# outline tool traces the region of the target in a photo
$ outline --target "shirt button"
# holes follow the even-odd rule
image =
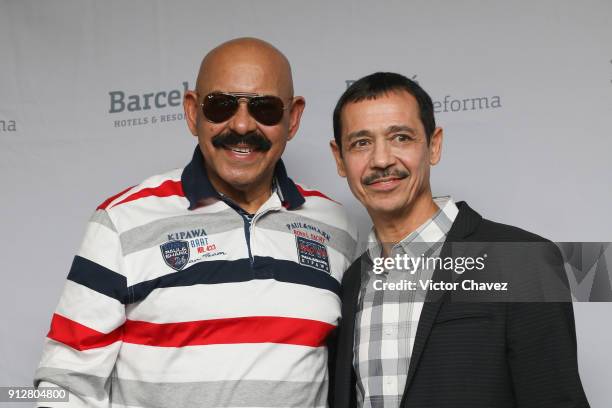
[[[386,336],[390,336],[392,333],[392,329],[390,327],[386,327],[384,330],[384,332]]]

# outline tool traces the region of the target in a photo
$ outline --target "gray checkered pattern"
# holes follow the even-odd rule
[[[378,275],[373,273],[370,265],[362,265],[362,285],[360,291],[356,322],[353,363],[357,379],[357,395],[358,407],[373,408],[399,407],[405,386],[413,346],[424,298],[424,291],[402,290],[374,290],[374,281],[399,282],[403,280],[424,281],[432,277],[433,270],[420,269],[413,274],[405,270],[390,270]],[[413,258],[423,256],[433,257],[438,255],[458,211],[452,199],[447,196],[434,199],[440,210],[417,229],[393,247],[391,256],[406,254]],[[380,256],[382,248],[372,230],[369,239],[368,253],[370,260]]]

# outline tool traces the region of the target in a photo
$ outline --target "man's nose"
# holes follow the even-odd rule
[[[230,129],[234,131],[239,134],[245,134],[252,131],[256,130],[257,127],[255,119],[252,117],[248,111],[246,99],[239,100],[239,104],[237,112],[233,115],[228,124]]]
[[[372,167],[384,169],[392,165],[395,161],[395,157],[389,144],[385,141],[375,142],[373,149],[371,159],[371,163]]]

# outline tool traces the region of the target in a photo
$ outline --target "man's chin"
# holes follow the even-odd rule
[[[252,188],[258,184],[258,176],[249,174],[247,175],[234,175],[220,176],[225,184],[236,190],[246,191]]]
[[[260,166],[261,162],[257,162],[250,166],[224,166],[226,171],[219,171],[218,176],[223,182],[223,183],[231,187],[232,189],[242,191],[248,191],[255,188],[259,188],[266,183],[269,177],[266,177],[267,172],[266,168]]]
[[[375,199],[366,204],[365,205],[368,211],[368,212],[378,214],[376,215],[388,216],[395,215],[402,212],[402,211],[407,205],[407,200],[399,199],[399,197],[387,197],[385,198]]]
[[[214,172],[214,176],[218,182],[233,190],[241,191],[245,192],[254,189],[258,189],[271,178],[274,167],[262,151],[255,154],[258,156],[256,160],[235,160],[224,153],[216,155],[214,162],[211,160],[210,167]]]

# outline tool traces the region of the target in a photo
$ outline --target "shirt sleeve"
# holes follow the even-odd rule
[[[52,316],[50,328],[44,343],[41,361],[34,378],[34,386],[39,387],[59,387],[68,391],[69,402],[38,402],[37,407],[110,407],[110,379],[122,341],[122,328],[125,321],[125,305],[127,297],[127,280],[124,274],[121,247],[118,233],[107,211],[99,209],[93,215],[88,224],[84,239],[80,249],[73,262],[57,308]]]

